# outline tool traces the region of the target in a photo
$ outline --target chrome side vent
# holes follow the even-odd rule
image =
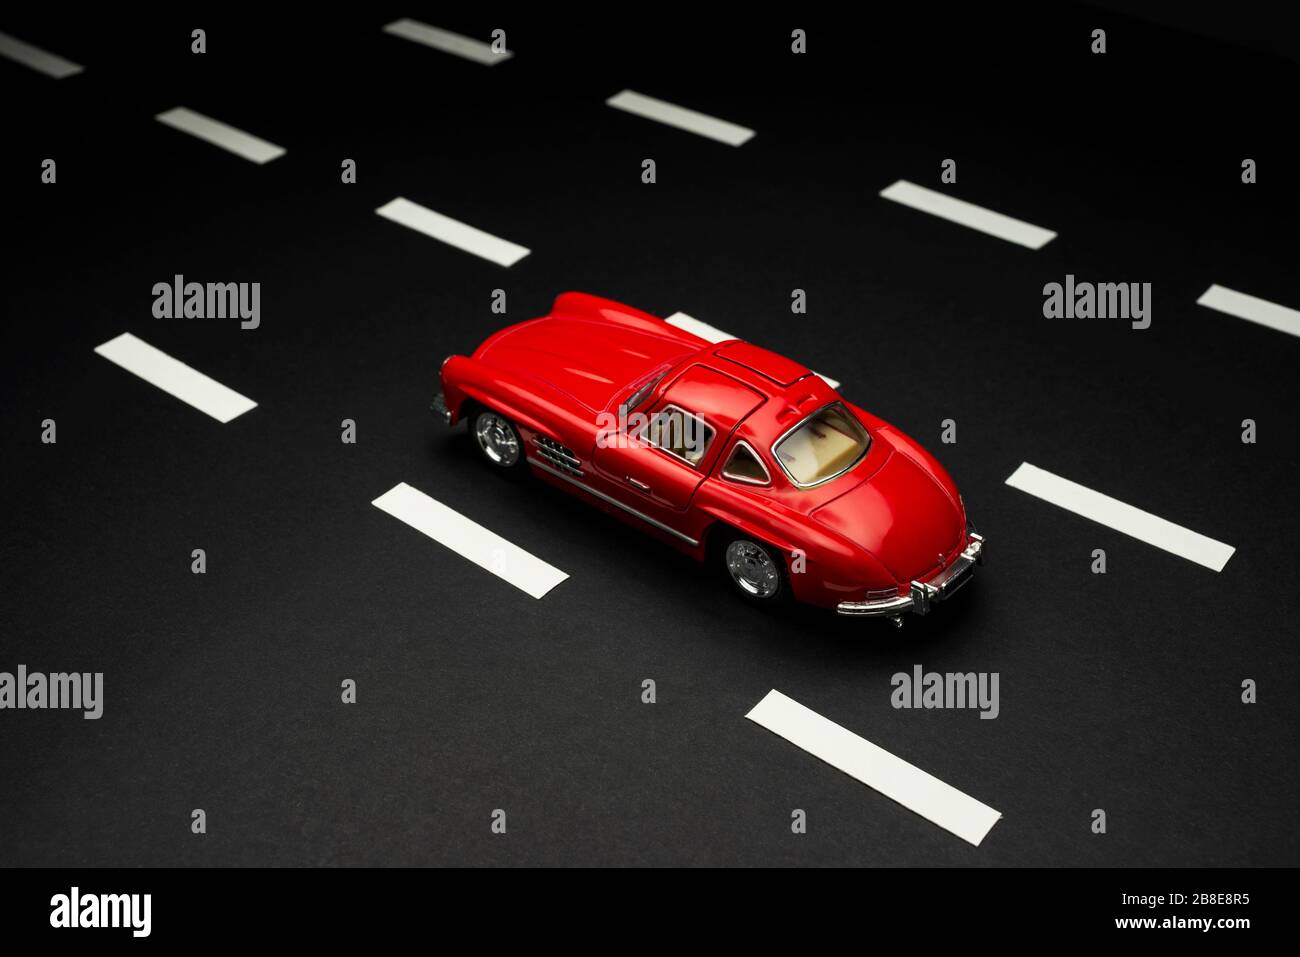
[[[536,441],[538,449],[544,459],[552,465],[571,475],[582,477],[583,473],[580,467],[580,461],[574,453],[556,441],[544,435],[538,435]]]

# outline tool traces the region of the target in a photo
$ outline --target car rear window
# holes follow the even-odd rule
[[[802,487],[818,485],[846,471],[858,462],[869,448],[869,434],[842,404],[835,403],[825,407],[804,421],[774,445],[773,454],[794,483]]]

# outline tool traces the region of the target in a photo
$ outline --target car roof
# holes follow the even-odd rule
[[[706,423],[725,436],[764,402],[767,397],[761,392],[727,373],[697,361],[688,366],[671,382],[662,395],[662,402],[676,405],[687,411],[702,416]]]
[[[785,388],[810,375],[811,370],[797,362],[764,348],[742,341],[736,340],[724,344],[713,352],[717,357],[730,364],[738,365],[765,378],[774,384]]]
[[[810,374],[784,389],[775,389],[765,403],[746,418],[737,431],[739,437],[746,439],[754,447],[768,451],[776,441],[806,418],[825,406],[842,400],[836,391],[818,375]]]
[[[660,394],[659,402],[668,401],[704,417],[709,424],[746,440],[750,445],[769,453],[774,442],[804,419],[830,403],[843,401],[837,391],[820,376],[797,363],[769,350],[738,340],[709,344],[681,364],[682,370]]]

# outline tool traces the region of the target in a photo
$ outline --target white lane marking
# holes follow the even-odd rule
[[[1256,297],[1213,284],[1197,299],[1197,304],[1295,336],[1300,336],[1300,311],[1273,303]]]
[[[1032,249],[1038,249],[1056,237],[1057,233],[900,179],[880,192],[879,196],[910,207]]]
[[[678,311],[667,317],[665,321],[677,327],[681,328],[710,342],[716,343],[739,338],[701,321],[683,312]],[[842,383],[822,374],[815,373],[821,378],[833,389],[838,390]]]
[[[541,598],[562,581],[568,579],[568,575],[420,491],[404,483],[400,483],[371,502],[375,506],[537,599]]]
[[[257,403],[214,380],[129,333],[124,333],[94,348],[96,353],[128,371],[223,423],[227,422],[256,407]]]
[[[0,32],[0,55],[55,78],[60,79],[82,72],[85,67],[27,43],[8,34]]]
[[[754,130],[629,90],[624,90],[606,100],[607,105],[627,112],[734,146],[741,146],[755,135]]]
[[[375,211],[383,217],[453,246],[504,266],[509,267],[531,253],[529,249],[492,235],[398,196]]]
[[[210,143],[258,164],[264,164],[285,154],[285,149],[241,130],[184,107],[177,107],[156,115],[155,119],[168,126]]]
[[[403,18],[383,26],[383,32],[409,40],[489,66],[511,58],[514,51],[494,52],[490,44],[415,20]]]
[[[1235,551],[1234,547],[1210,538],[1027,463],[1022,463],[1006,481],[1007,485],[1215,571],[1220,572]]]
[[[748,713],[746,717],[946,830],[977,846],[1001,817],[1001,813],[773,689]]]
[[[738,338],[734,336],[693,317],[683,312],[678,311],[667,317],[665,321],[670,324],[689,332],[712,343],[716,343]]]

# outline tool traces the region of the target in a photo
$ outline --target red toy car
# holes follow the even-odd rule
[[[950,476],[920,445],[877,417],[845,401],[820,377],[796,362],[741,340],[712,343],[629,306],[574,291],[558,296],[548,316],[507,327],[491,336],[470,356],[450,356],[441,367],[442,388],[432,405],[447,426],[465,420],[484,459],[497,470],[526,470],[702,560],[717,563],[745,598],[769,604],[788,596],[847,615],[886,616],[901,626],[901,612],[925,613],[963,585],[983,556],[983,539],[968,525],[963,502]]]

